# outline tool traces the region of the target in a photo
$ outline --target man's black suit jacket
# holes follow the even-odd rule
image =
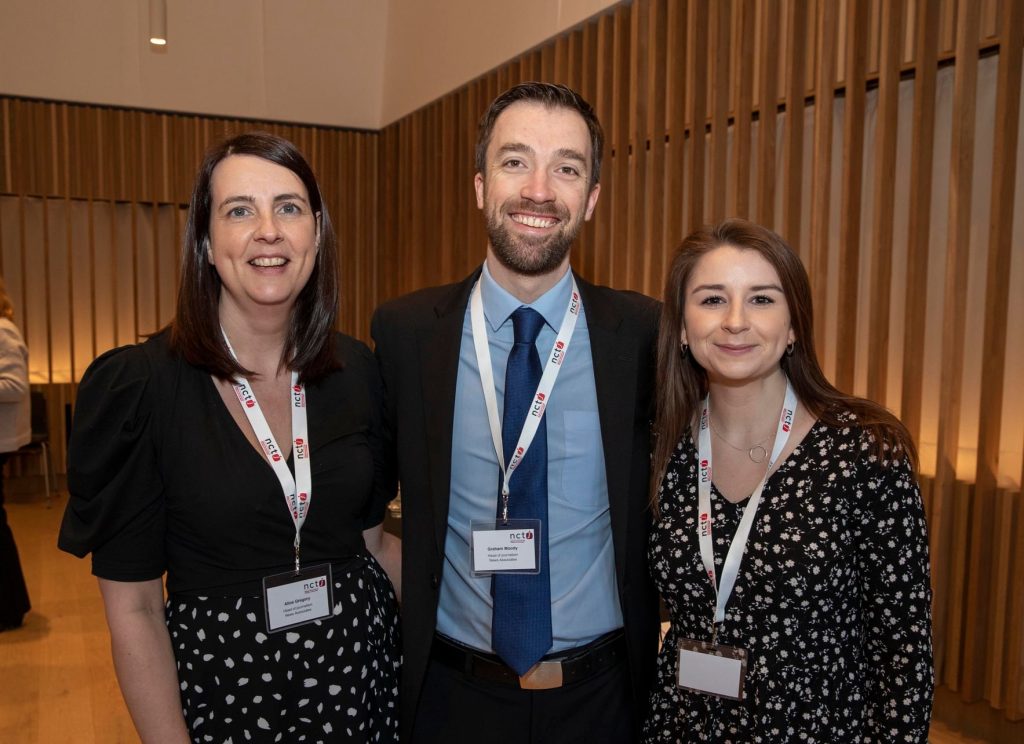
[[[402,497],[402,600],[403,670],[400,694],[403,741],[409,740],[432,645],[444,558],[450,488],[451,448],[456,384],[465,310],[479,270],[460,283],[422,290],[384,304],[373,314],[372,331],[386,391],[388,420],[396,445]],[[656,658],[658,623],[656,591],[647,569],[646,544],[651,519],[648,504],[648,493],[655,342],[659,304],[644,295],[595,286],[577,278],[589,329],[607,478],[617,583],[628,647],[628,657],[638,720],[644,715]]]

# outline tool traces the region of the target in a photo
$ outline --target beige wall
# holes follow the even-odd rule
[[[167,0],[169,46],[161,48],[149,45],[148,0],[0,0],[0,94],[238,117],[375,129],[382,127],[511,58],[612,5],[616,0],[433,0]]]
[[[387,0],[167,0],[169,45],[162,49],[149,45],[148,0],[0,0],[0,92],[14,95],[240,117],[368,128],[379,127],[383,81],[383,40],[386,34]]]
[[[384,97],[381,123],[386,125],[607,8],[617,4],[619,0],[391,0],[387,31]]]

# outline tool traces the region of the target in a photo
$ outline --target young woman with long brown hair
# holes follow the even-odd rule
[[[652,570],[673,620],[660,653],[658,677],[644,734],[648,742],[809,742],[926,741],[933,688],[928,550],[924,513],[914,472],[915,448],[905,427],[880,405],[839,391],[823,375],[814,351],[810,284],[797,255],[776,233],[746,221],[732,220],[691,234],[678,250],[667,279],[658,348],[658,406],[651,492],[657,516],[649,547]]]

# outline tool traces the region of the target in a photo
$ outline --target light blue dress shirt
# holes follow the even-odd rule
[[[585,303],[545,412],[548,436],[549,539],[552,606],[553,652],[585,644],[623,625],[617,590],[605,466]],[[500,485],[500,472],[493,446],[473,342],[470,311],[467,306],[463,327],[454,412],[451,485],[444,564],[436,630],[469,646],[491,653],[491,577],[472,578],[470,568],[470,520],[495,518]],[[494,281],[485,265],[481,276],[483,304],[499,413],[503,410],[506,363],[514,338],[511,314],[523,304]],[[530,306],[546,319],[536,343],[543,364],[546,360],[561,324],[572,289],[571,272]]]

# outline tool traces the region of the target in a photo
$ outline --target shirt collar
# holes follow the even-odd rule
[[[490,273],[485,261],[480,279],[485,319],[495,332],[507,321],[515,310],[522,306],[529,307],[540,313],[549,327],[557,333],[560,327],[571,292],[571,270],[567,270],[561,279],[538,299],[528,304],[523,303],[497,283]]]

